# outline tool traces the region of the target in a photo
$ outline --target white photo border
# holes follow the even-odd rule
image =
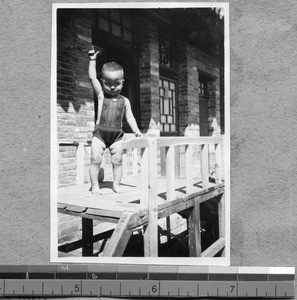
[[[50,211],[51,218],[50,233],[50,262],[57,263],[86,263],[109,264],[138,264],[161,265],[195,265],[230,266],[230,247],[231,243],[230,222],[231,215],[230,208],[230,130],[230,43],[229,20],[229,3],[225,2],[126,2],[115,2],[113,3],[54,3],[52,6],[52,32],[51,67],[51,154]],[[118,9],[123,8],[127,9],[138,8],[215,8],[213,7],[224,9],[224,26],[225,52],[224,63],[225,93],[224,97],[225,109],[224,159],[225,187],[225,257],[197,257],[193,258],[183,257],[154,257],[89,257],[58,257],[58,236],[57,187],[58,169],[57,164],[58,158],[57,135],[57,108],[56,104],[57,94],[57,10],[62,8],[85,9]]]

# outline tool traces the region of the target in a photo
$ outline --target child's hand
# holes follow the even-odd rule
[[[88,50],[89,59],[92,60],[96,60],[97,58],[97,56],[100,51],[95,52],[95,50],[93,46],[92,48],[89,52]]]
[[[142,137],[143,135],[140,131],[134,134],[136,135],[134,136],[138,137]]]

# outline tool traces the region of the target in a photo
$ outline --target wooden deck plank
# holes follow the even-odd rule
[[[93,195],[90,191],[90,185],[88,184],[77,186],[60,187],[58,190],[58,201],[59,205],[69,204],[70,205],[79,205],[83,206],[87,203],[94,205],[100,201],[100,205],[105,202],[109,205],[114,201],[120,203],[140,203],[141,188],[141,182],[139,177],[131,177],[122,181],[121,185],[122,193],[117,194],[112,191],[112,182],[104,182],[101,186],[102,195]],[[175,194],[176,198],[184,197],[187,196],[186,191],[186,183],[185,178],[175,178],[175,185],[176,183]],[[162,200],[166,200],[166,182],[165,178],[157,178],[157,191],[158,198],[162,203]],[[192,192],[195,193],[201,191],[202,189],[201,179],[197,178],[193,178],[194,183]]]
[[[105,222],[116,223],[118,222],[119,218],[116,218],[105,216],[92,215],[88,214],[85,212],[80,213],[71,211],[68,211],[64,209],[58,209],[58,213],[66,214],[71,215],[77,217],[86,218],[90,218],[94,220]]]
[[[88,209],[84,206],[70,205],[68,205],[64,208],[68,211],[71,211],[79,213],[84,212]]]
[[[88,197],[88,192],[83,200],[74,200],[70,197],[64,198],[67,193],[64,192],[61,201],[65,201],[67,203],[58,203],[59,207],[57,211],[77,216],[93,218],[92,219],[116,222],[124,211],[129,211],[134,212],[138,211],[138,215],[140,216],[140,223],[144,222],[141,217],[147,214],[147,209],[139,204],[126,202],[128,194],[114,194],[117,200],[111,200],[105,195],[99,195]],[[159,213],[159,218],[168,216],[171,214],[193,206],[195,197],[199,197],[200,203],[223,193],[224,191],[224,183],[207,188],[209,189],[202,189],[196,186],[195,189],[197,191],[189,195],[182,192],[178,193],[179,198],[171,201],[164,200],[164,196],[161,192],[156,200]],[[183,180],[175,180],[181,184],[179,190],[182,190],[184,186],[182,186]],[[134,199],[136,198],[132,198],[132,202],[139,202]],[[162,186],[159,184],[159,192]],[[79,207],[81,207],[81,213],[79,208]],[[84,208],[88,208],[85,211]]]
[[[98,209],[88,208],[86,212],[88,216],[89,215],[93,215],[105,217],[118,218],[118,219],[122,216],[123,212],[115,209],[114,210],[102,209]]]

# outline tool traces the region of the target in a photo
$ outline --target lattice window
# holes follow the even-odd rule
[[[177,132],[178,128],[177,129],[176,114],[176,82],[165,79],[160,79],[159,82],[159,88],[160,110],[160,115],[161,131],[164,132]]]
[[[207,81],[205,80],[199,79],[199,94],[204,95],[202,96],[206,96],[208,93],[207,85]]]
[[[164,37],[165,36],[160,35],[159,40],[159,50],[160,64],[167,67],[172,68],[172,57],[170,41]]]
[[[112,35],[122,40],[124,40],[130,43],[132,42],[132,22],[127,16],[123,15],[116,11],[112,10],[99,10],[97,18],[97,22],[99,30],[103,31]]]

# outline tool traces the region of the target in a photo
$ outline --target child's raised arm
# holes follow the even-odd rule
[[[98,50],[96,53],[93,47],[88,53],[90,61],[89,62],[89,67],[88,71],[89,77],[90,80],[95,93],[96,93],[97,97],[98,95],[103,93],[101,85],[98,79],[97,80],[96,63],[97,56],[99,52]]]
[[[134,133],[136,137],[141,137],[142,135],[142,134],[137,125],[137,123],[133,115],[131,107],[130,102],[126,97],[125,100],[125,105],[126,111],[125,113],[126,119],[129,125]]]

